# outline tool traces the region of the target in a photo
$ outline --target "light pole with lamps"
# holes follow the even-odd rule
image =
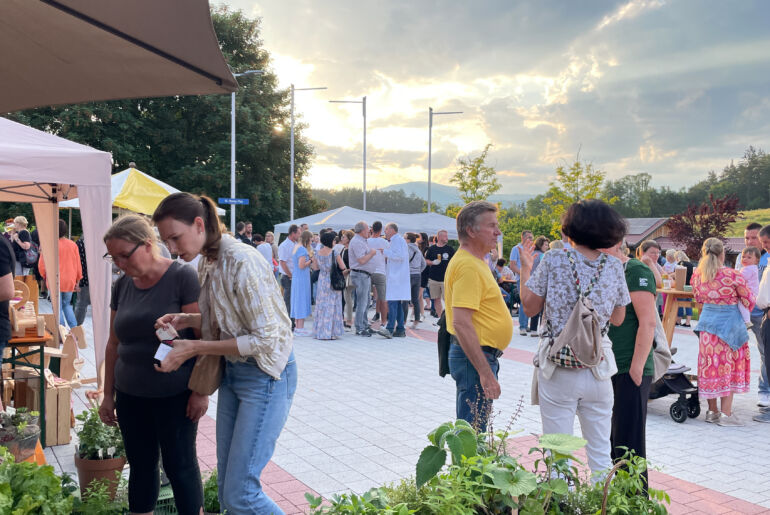
[[[432,133],[433,119],[434,115],[443,115],[460,114],[464,113],[460,111],[454,112],[434,112],[433,108],[429,106],[429,142],[428,165],[428,213],[431,213],[432,209],[431,198],[431,184],[432,162]]]
[[[367,211],[366,200],[366,130],[367,126],[366,121],[366,96],[363,96],[361,101],[343,100],[331,100],[330,103],[362,104],[363,122],[363,211]]]
[[[291,84],[291,123],[290,150],[291,154],[290,161],[291,165],[290,176],[290,220],[294,221],[294,171],[295,163],[294,140],[294,129],[295,131],[294,117],[295,91],[327,90],[327,87],[301,88],[295,88],[294,84]]]
[[[236,91],[231,92],[231,177],[230,198],[234,200],[236,193],[236,175],[235,171],[236,167],[236,120],[235,116],[236,106]],[[231,232],[235,234],[236,217],[235,214],[236,204],[231,204],[230,208],[231,228]],[[258,74],[265,74],[264,70],[248,70],[243,72],[234,74],[234,77],[239,77]]]

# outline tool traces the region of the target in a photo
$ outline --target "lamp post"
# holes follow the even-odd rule
[[[367,126],[366,121],[366,96],[363,96],[361,101],[345,100],[331,100],[330,103],[337,103],[360,104],[362,105],[363,121],[363,211],[367,211],[366,200],[366,130]]]
[[[236,107],[236,93],[232,91],[231,96],[231,175],[230,198],[235,198],[236,192],[236,175],[235,171],[236,165],[236,127],[235,115]],[[230,208],[231,228],[231,232],[235,234],[236,217],[235,214],[236,204],[231,204]],[[234,74],[234,77],[239,77],[265,73],[264,70],[248,70],[243,72]]]
[[[433,108],[429,106],[429,142],[428,165],[428,213],[431,213],[432,209],[431,192],[431,184],[432,162],[432,135],[433,119],[434,115],[440,115],[463,114],[459,111],[455,112],[434,112]]]
[[[294,171],[295,163],[294,140],[294,132],[295,128],[294,119],[295,91],[300,91],[323,90],[328,89],[325,87],[301,88],[295,88],[294,84],[291,84],[291,126],[290,149],[291,154],[290,159],[290,220],[294,221]]]

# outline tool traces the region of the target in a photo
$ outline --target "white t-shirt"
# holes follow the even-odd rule
[[[295,242],[287,238],[279,246],[278,250],[279,270],[282,276],[286,274],[280,262],[285,261],[288,269],[293,275],[293,267],[292,252],[295,245]]]
[[[271,245],[265,242],[261,242],[256,248],[265,259],[272,268],[272,262],[273,257],[272,254],[272,249]]]
[[[371,261],[374,265],[375,273],[386,275],[386,264],[384,255],[378,251],[381,249],[383,250],[389,247],[388,241],[381,237],[376,238],[368,238],[367,242],[370,249],[378,250],[376,254],[372,257]]]

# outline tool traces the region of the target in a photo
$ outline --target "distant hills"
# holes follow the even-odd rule
[[[458,204],[461,203],[459,192],[456,187],[435,183],[431,183],[431,193],[432,201],[439,204],[444,207],[452,203]],[[391,185],[380,189],[383,191],[393,191],[402,190],[408,195],[412,194],[427,201],[428,193],[428,183],[424,181],[413,181],[404,183]],[[522,203],[535,196],[526,194],[496,194],[491,196],[488,200],[502,203],[504,207],[514,204]]]

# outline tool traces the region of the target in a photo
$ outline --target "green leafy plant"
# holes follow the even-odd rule
[[[218,479],[217,468],[213,469],[203,485],[204,507],[204,511],[210,513],[220,513],[220,507],[218,495]]]
[[[117,426],[108,426],[101,421],[96,406],[91,406],[89,409],[77,415],[77,420],[81,422],[76,431],[79,441],[77,455],[82,459],[104,459],[120,457],[125,455],[121,433]]]
[[[116,472],[118,479],[118,488],[114,499],[111,499],[109,488],[109,483],[106,479],[96,480],[91,482],[81,499],[75,499],[73,510],[73,514],[82,515],[103,515],[124,514],[129,513],[129,509],[127,499],[127,480],[122,476],[120,472]]]
[[[4,449],[0,449],[0,513],[11,513],[15,515],[37,514],[48,515],[56,515],[72,512],[73,498],[62,486],[61,479],[55,475],[53,467],[49,465],[39,466],[33,463],[15,463],[13,457]]]

